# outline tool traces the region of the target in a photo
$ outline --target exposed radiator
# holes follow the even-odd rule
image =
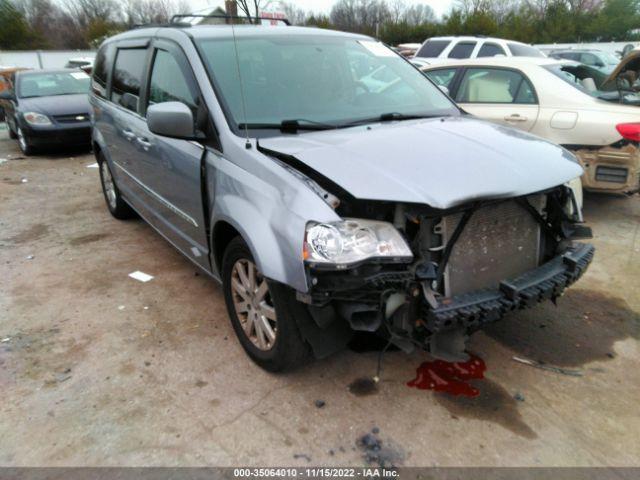
[[[531,214],[513,200],[482,207],[471,216],[453,249],[445,271],[445,293],[447,297],[485,288],[496,288],[502,280],[511,278],[538,266],[540,257],[540,226]],[[451,237],[463,214],[460,213],[442,218],[442,237],[445,245]],[[543,208],[546,197],[542,195],[528,196],[528,202],[540,212]]]

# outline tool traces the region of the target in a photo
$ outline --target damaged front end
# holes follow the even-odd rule
[[[345,221],[340,224],[309,225],[305,242],[305,262],[309,289],[307,293],[298,293],[298,299],[306,303],[315,323],[322,327],[334,321],[346,321],[353,330],[381,333],[407,353],[416,348],[429,349],[434,356],[447,360],[465,360],[465,339],[470,333],[514,310],[531,307],[542,300],[555,300],[585,272],[594,254],[594,246],[575,241],[591,237],[590,229],[582,225],[576,200],[571,189],[560,186],[543,192],[508,199],[475,201],[451,209],[441,210],[419,205],[364,201],[349,198],[334,204],[337,212]]]

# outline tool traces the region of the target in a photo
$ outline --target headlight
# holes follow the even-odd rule
[[[344,266],[368,259],[386,259],[398,261],[410,261],[413,257],[412,253],[402,236],[391,224],[385,222],[359,219],[345,219],[344,221],[331,223],[311,223],[307,225],[304,246],[303,258],[309,263],[340,265]]]
[[[35,112],[24,112],[23,116],[26,122],[32,125],[40,126],[51,125],[50,119],[45,115]]]

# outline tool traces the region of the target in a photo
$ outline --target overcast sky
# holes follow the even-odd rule
[[[331,7],[337,0],[289,0],[289,3],[294,3],[304,10],[316,12],[329,13]],[[405,4],[414,4],[423,3],[431,6],[434,10],[437,16],[440,17],[449,11],[455,0],[405,0]],[[221,0],[189,0],[189,4],[193,6],[194,10],[204,8],[208,6],[215,6],[225,3]]]

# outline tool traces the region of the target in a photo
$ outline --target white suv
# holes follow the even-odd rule
[[[497,38],[474,36],[446,36],[442,37],[432,37],[426,40],[418,50],[413,59],[416,63],[430,64],[432,59],[465,59],[469,58],[503,56],[509,57],[513,56],[524,57],[543,57],[545,56],[538,48],[519,42]]]

